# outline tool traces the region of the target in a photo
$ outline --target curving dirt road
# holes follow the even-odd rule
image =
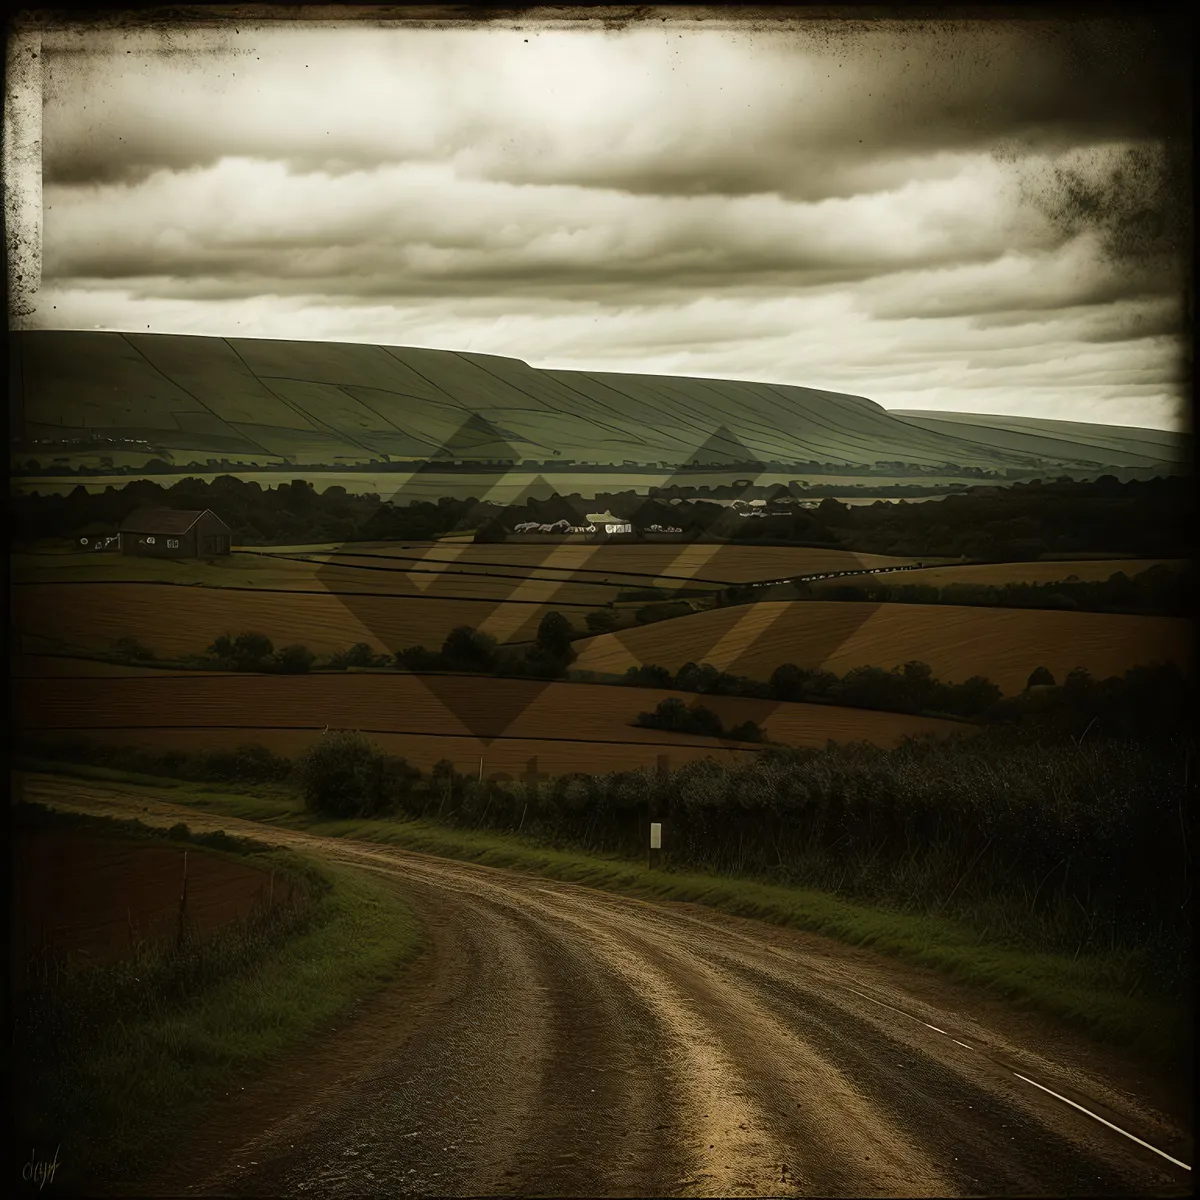
[[[470,864],[218,818],[94,785],[54,781],[29,797],[116,814],[250,832],[394,879],[427,925],[428,948],[400,982],[315,1047],[296,1054],[232,1098],[142,1195],[446,1195],[737,1196],[1184,1195],[1191,1190],[1191,1164],[1190,1117],[1128,1059],[1078,1041],[921,971],[822,938],[733,918],[693,905],[653,903]]]

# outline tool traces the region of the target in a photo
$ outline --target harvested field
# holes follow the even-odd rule
[[[181,675],[69,680],[52,677],[23,680],[17,692],[17,722],[27,730],[150,730],[166,738],[177,729],[220,729],[222,746],[257,740],[263,728],[318,734],[325,726],[410,736],[416,745],[424,738],[471,743],[470,754],[490,738],[517,739],[554,753],[561,744],[616,743],[603,752],[607,762],[627,761],[626,748],[722,749],[729,742],[633,726],[636,716],[672,694],[711,707],[728,726],[746,720],[757,720],[769,738],[794,746],[822,746],[829,740],[863,740],[890,747],[905,736],[923,733],[946,734],[968,728],[951,721],[822,705],[783,704],[738,697],[700,697],[657,689],[578,683],[542,683],[471,676],[421,676],[381,673],[327,674],[301,677]]]
[[[1101,677],[1120,674],[1134,665],[1171,660],[1188,670],[1193,637],[1190,620],[1099,613],[938,605],[882,604],[799,600],[729,607],[577,642],[576,669],[622,674],[630,665],[655,664],[675,670],[689,661],[703,661],[733,673],[764,680],[782,663],[843,673],[862,664],[889,668],[915,659],[930,664],[936,677],[958,682],[974,674],[985,675],[1008,693],[1020,692],[1033,668],[1045,664],[1059,679],[1078,665]]]
[[[1131,577],[1160,564],[1180,569],[1187,565],[1185,560],[1143,559],[1110,559],[1106,560],[1071,560],[973,564],[924,568],[901,574],[880,576],[879,582],[896,586],[919,585],[945,586],[956,584],[977,584],[999,586],[1010,583],[1039,583],[1062,582],[1072,577],[1081,582],[1104,581],[1119,571]],[[815,593],[846,583],[866,582],[852,579],[814,583],[810,585]]]
[[[566,606],[442,599],[435,597],[273,593],[129,583],[99,584],[33,584],[12,589],[11,624],[17,633],[53,640],[76,649],[109,649],[116,639],[132,635],[162,657],[201,652],[221,633],[264,632],[278,646],[299,642],[318,654],[329,654],[361,641],[384,653],[419,644],[437,648],[453,627],[472,624],[502,641],[531,641],[543,614]],[[588,608],[565,610],[581,620]]]
[[[726,763],[744,761],[758,752],[754,748],[736,749],[717,743],[705,744],[704,739],[691,739],[689,743],[565,741],[555,742],[534,738],[506,738],[486,741],[475,738],[371,732],[370,737],[385,753],[401,756],[425,772],[441,759],[449,760],[461,773],[475,775],[483,758],[483,779],[506,774],[517,780],[531,769],[553,777],[576,772],[591,774],[656,766],[660,758],[671,769],[690,761],[707,758]],[[298,756],[321,735],[321,730],[291,730],[268,728],[233,730],[204,728],[156,730],[95,730],[80,734],[107,744],[134,745],[160,750],[232,749],[249,742],[259,744],[288,757]]]
[[[101,677],[124,676],[152,676],[164,674],[162,670],[152,667],[143,667],[124,664],[48,654],[18,653],[10,657],[10,676],[19,679],[34,677],[68,677],[91,676]]]
[[[919,560],[911,558],[799,547],[720,544],[589,544],[527,545],[507,543],[499,545],[453,545],[430,543],[426,546],[391,549],[372,547],[371,554],[421,555],[423,559],[461,564],[488,563],[587,569],[640,578],[644,584],[658,575],[694,577],[732,583],[787,577],[798,574],[889,565],[908,565]]]
[[[159,842],[62,830],[18,830],[13,837],[13,902],[10,919],[11,968],[19,986],[30,953],[44,938],[84,962],[108,961],[128,951],[132,937],[158,937],[174,933],[181,890],[184,847]],[[188,846],[188,914],[201,933],[207,933],[247,912],[266,889],[269,877],[262,870]]]

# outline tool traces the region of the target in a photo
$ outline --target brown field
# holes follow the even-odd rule
[[[425,772],[441,759],[449,760],[459,772],[475,775],[483,758],[483,779],[506,775],[519,780],[534,762],[533,770],[551,776],[575,773],[593,774],[655,766],[661,756],[671,769],[695,759],[711,758],[724,763],[744,761],[758,752],[752,749],[733,749],[719,743],[703,744],[703,739],[692,739],[695,744],[609,743],[589,741],[552,742],[535,738],[506,738],[494,741],[423,734],[371,733],[371,740],[387,753],[401,756]],[[88,730],[80,735],[109,744],[132,745],[161,750],[233,749],[250,741],[292,758],[300,754],[319,738],[321,730],[183,728],[162,730]]]
[[[116,639],[132,635],[163,657],[202,652],[220,633],[263,632],[278,646],[299,642],[318,654],[328,654],[361,641],[382,653],[421,644],[434,649],[456,625],[473,625],[503,642],[532,640],[539,620],[555,606],[385,596],[283,595],[276,593],[122,583],[108,584],[34,584],[13,589],[10,623],[17,633],[56,641],[75,649],[109,649]],[[581,623],[587,609],[566,609],[564,614]]]
[[[1033,668],[1044,664],[1059,679],[1078,665],[1103,678],[1140,664],[1173,660],[1186,670],[1190,663],[1192,632],[1189,620],[1096,613],[957,606],[799,601],[769,602],[725,608],[577,642],[576,668],[622,674],[629,666],[652,663],[674,670],[689,661],[704,661],[734,673],[765,680],[780,663],[830,670],[840,675],[861,664],[888,668],[913,660],[927,662],[940,679],[957,682],[977,673],[988,677],[1008,693],[1020,692]]]
[[[369,547],[371,554],[421,555],[426,560],[452,562],[459,566],[475,563],[511,564],[515,566],[550,566],[611,572],[614,579],[622,573],[641,577],[642,584],[657,573],[735,583],[786,577],[797,574],[875,566],[912,564],[918,559],[844,551],[773,546],[677,544],[560,544],[556,546],[512,544],[491,545],[432,543],[399,547]]]
[[[1071,577],[1083,582],[1104,581],[1117,572],[1124,572],[1129,578],[1160,564],[1182,569],[1186,565],[1185,560],[1146,559],[1141,560],[1073,560],[1017,562],[934,567],[878,577],[880,582],[897,586],[916,585],[944,586],[959,583],[965,584],[1002,585],[1008,583],[1039,583],[1062,582]],[[829,589],[841,583],[863,582],[851,579],[819,582],[811,585],[815,593]]]
[[[22,680],[15,693],[17,726],[30,730],[85,730],[97,736],[108,727],[170,739],[178,729],[220,732],[220,746],[258,741],[266,730],[304,734],[309,741],[327,726],[405,738],[414,760],[430,766],[441,757],[494,760],[487,739],[520,740],[522,763],[534,755],[579,769],[579,749],[591,743],[608,766],[653,762],[656,753],[731,749],[730,742],[633,726],[634,717],[672,695],[703,703],[718,713],[727,725],[749,719],[759,722],[769,739],[795,746],[820,747],[828,741],[863,740],[890,747],[905,736],[927,733],[944,735],[967,728],[959,723],[929,718],[819,705],[782,704],[740,697],[697,697],[661,690],[578,683],[541,684],[529,681],[455,676],[421,678],[400,673],[325,674],[299,677],[190,675],[183,673],[113,679],[66,679],[50,677]]]
[[[39,830],[15,832],[13,861],[13,903],[10,909],[11,971],[18,987],[23,980],[29,954],[44,938],[84,962],[108,961],[128,951],[133,936],[158,937],[174,932],[181,890],[184,847],[73,831]],[[188,915],[205,934],[245,913],[265,891],[269,879],[264,871],[188,846]]]
[[[154,667],[141,667],[119,663],[98,661],[89,659],[32,653],[16,653],[10,657],[10,675],[18,679],[34,677],[68,677],[91,676],[99,677],[160,675],[164,672]]]

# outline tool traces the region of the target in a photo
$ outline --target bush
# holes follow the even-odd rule
[[[585,621],[587,629],[594,634],[604,634],[612,631],[619,625],[619,615],[612,609],[599,609],[587,614]]]
[[[1026,687],[1027,689],[1039,686],[1055,686],[1056,682],[1054,676],[1045,666],[1039,666],[1032,672],[1027,681]]]
[[[335,818],[370,817],[381,815],[395,809],[420,777],[420,772],[411,767],[402,759],[392,758],[381,753],[369,739],[358,731],[337,730],[324,733],[301,757],[297,764],[297,776],[306,807],[314,813]]]
[[[275,661],[278,668],[282,673],[306,673],[310,671],[317,658],[305,645],[294,644],[282,648],[275,653]]]
[[[571,653],[571,642],[574,631],[567,618],[557,612],[549,612],[543,616],[539,623],[536,638],[537,647],[553,658],[562,658]]]
[[[376,657],[368,644],[359,642],[355,644],[345,651],[339,652],[330,657],[330,665],[336,669],[344,669],[348,667],[356,667],[361,668],[373,665]]]
[[[494,638],[469,626],[461,626],[452,630],[443,643],[441,658],[449,668],[470,671],[486,671],[492,669],[497,659],[497,644]]]
[[[126,636],[116,640],[114,646],[116,654],[125,659],[147,661],[156,659],[154,651],[142,644],[135,638]]]
[[[667,668],[651,664],[644,664],[639,666],[632,666],[627,669],[623,678],[625,684],[633,686],[656,687],[665,688],[671,686],[672,680],[671,672]]]
[[[438,670],[443,666],[442,657],[438,652],[429,650],[419,645],[395,653],[396,663],[406,669],[412,671],[427,671]]]
[[[206,650],[206,655],[224,668],[242,671],[255,671],[264,669],[266,662],[273,654],[273,644],[266,635],[254,632],[245,632],[231,638],[229,634],[220,635]]]

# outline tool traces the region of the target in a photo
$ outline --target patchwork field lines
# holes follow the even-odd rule
[[[913,660],[927,662],[941,679],[955,682],[980,673],[995,682],[1007,693],[1020,692],[1034,666],[1045,665],[1060,679],[1078,665],[1100,678],[1120,673],[1139,663],[1173,661],[1186,668],[1191,661],[1192,623],[1184,619],[1078,612],[1007,609],[943,605],[868,605],[821,601],[769,602],[719,609],[653,625],[586,639],[578,643],[577,668],[622,674],[629,666],[651,663],[675,670],[688,661],[706,661],[723,670],[765,680],[781,662],[843,673],[863,664],[887,668]]]
[[[551,567],[605,572],[640,579],[657,577],[706,578],[732,583],[862,567],[912,564],[919,560],[912,558],[800,547],[689,543],[659,544],[551,544],[447,545],[436,542],[420,545],[408,543],[394,549],[373,543],[368,552],[386,557],[419,557],[425,562],[443,561],[464,567],[474,564],[492,564],[498,567]],[[368,546],[346,546],[342,548],[348,554]]]
[[[828,741],[863,740],[890,747],[909,735],[962,733],[970,728],[952,721],[823,705],[785,704],[740,697],[699,697],[662,690],[575,683],[545,683],[464,676],[442,676],[430,681],[404,674],[323,674],[297,677],[167,674],[69,679],[51,676],[23,679],[17,685],[19,725],[33,729],[233,728],[275,727],[294,730],[349,727],[388,733],[449,738],[506,737],[553,744],[562,742],[721,748],[729,742],[638,727],[630,722],[671,695],[712,708],[727,725],[754,719],[771,739],[793,746],[821,747]]]
[[[955,584],[978,584],[999,586],[1009,583],[1042,583],[1063,582],[1073,576],[1081,582],[1104,581],[1119,571],[1131,577],[1160,564],[1180,569],[1188,565],[1184,559],[1109,559],[1088,561],[1074,560],[970,564],[925,568],[901,574],[880,576],[879,582],[896,586],[917,585],[945,586]],[[817,591],[848,582],[865,582],[851,579],[810,585]]]
[[[642,743],[552,742],[541,739],[506,738],[486,741],[473,737],[452,737],[427,734],[370,733],[371,738],[385,753],[400,756],[427,773],[439,760],[448,760],[463,774],[476,775],[482,758],[484,779],[502,774],[517,780],[531,770],[548,775],[591,774],[656,767],[661,759],[672,769],[691,761],[710,758],[722,763],[748,762],[758,751],[750,749],[730,749],[720,746]],[[232,749],[250,742],[294,759],[321,737],[322,729],[294,730],[249,727],[240,729],[201,728],[156,730],[96,730],[80,734],[109,744],[139,746],[157,750],[197,751],[211,749]]]
[[[387,654],[414,645],[439,646],[449,632],[458,625],[480,625],[486,617],[504,639],[532,640],[540,618],[553,608],[534,604],[380,595],[355,595],[352,609],[335,595],[126,584],[62,585],[33,584],[12,590],[11,624],[18,633],[55,640],[75,649],[109,649],[116,639],[132,635],[163,657],[202,652],[219,633],[264,632],[278,646],[299,642],[318,654],[329,654],[361,641]]]

